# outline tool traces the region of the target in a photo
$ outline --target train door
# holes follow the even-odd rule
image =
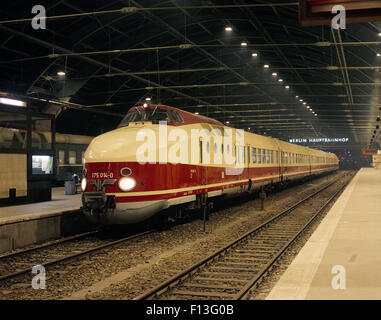
[[[250,181],[251,178],[250,165],[251,159],[251,155],[250,153],[251,147],[249,144],[247,147],[247,172],[248,172],[247,176]]]
[[[207,183],[207,166],[202,165],[205,163],[205,157],[204,150],[205,152],[204,143],[205,143],[201,137],[199,142],[200,150],[200,155],[201,173],[201,183],[202,185],[206,185]]]
[[[277,171],[279,172],[277,172],[279,179],[279,181],[283,181],[283,177],[281,165],[281,150],[279,147],[277,153],[276,151],[277,165]]]

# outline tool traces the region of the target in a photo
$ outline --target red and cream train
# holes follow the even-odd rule
[[[85,154],[84,178],[82,182],[83,195],[82,200],[84,214],[95,224],[112,225],[136,223],[148,219],[160,211],[170,208],[198,208],[204,202],[235,194],[253,192],[263,185],[282,182],[338,169],[338,158],[333,154],[297,145],[271,138],[227,127],[218,121],[166,106],[145,105],[131,108],[117,129],[99,136],[92,140]],[[200,137],[196,144],[191,143],[192,135],[195,130],[201,130],[208,135]],[[167,121],[165,141],[162,136],[162,121]],[[150,155],[152,159],[145,163],[139,159]],[[150,144],[146,144],[150,135],[155,140]],[[174,139],[180,128],[182,133],[181,137]],[[178,160],[174,161],[167,160],[173,156]]]

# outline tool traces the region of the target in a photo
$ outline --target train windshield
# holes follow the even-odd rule
[[[169,124],[173,123],[172,122],[167,109],[155,108],[144,108],[146,109],[138,108],[133,108],[127,114],[120,124],[120,127],[128,126],[130,122],[151,122],[154,124],[159,124],[160,121],[166,121],[168,125]]]

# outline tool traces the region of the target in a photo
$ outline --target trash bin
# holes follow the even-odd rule
[[[65,194],[68,195],[74,195],[76,190],[74,189],[76,189],[74,181],[65,181]]]

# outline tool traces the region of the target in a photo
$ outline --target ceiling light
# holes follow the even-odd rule
[[[65,76],[66,74],[66,73],[62,71],[58,71],[57,74],[59,76]]]
[[[285,86],[286,89],[290,89],[290,86]]]
[[[309,105],[308,107],[307,105],[307,109],[310,109]]]
[[[296,96],[296,98],[299,98],[299,96]]]
[[[280,79],[277,81],[282,82],[283,82],[283,79]]]
[[[230,122],[228,121],[226,121],[226,124],[230,124]]]
[[[377,57],[381,57],[381,53],[377,53]]]
[[[377,33],[379,34],[377,35],[381,37],[381,33]]]
[[[303,105],[306,105],[306,102],[303,102]]]
[[[233,30],[232,27],[227,27],[226,26],[225,31],[231,32]]]
[[[3,104],[9,105],[22,107],[26,107],[26,102],[18,100],[11,99],[5,98],[0,98],[0,103]]]
[[[265,69],[268,69],[269,67],[268,63],[267,65],[266,63],[264,66]]]
[[[199,115],[199,112],[194,113],[197,115]]]
[[[303,99],[298,100],[301,102],[303,102]]]
[[[257,57],[258,55],[258,53],[252,53],[252,55],[253,57]]]
[[[144,100],[149,101],[151,101],[151,99],[152,98],[148,97]]]
[[[241,45],[242,46],[246,47],[247,45],[247,43],[246,42],[242,42]]]
[[[272,76],[277,76],[277,73],[274,72],[273,74],[272,72]]]

